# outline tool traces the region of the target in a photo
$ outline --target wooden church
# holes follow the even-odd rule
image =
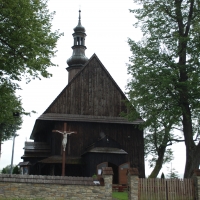
[[[138,129],[138,124],[142,123],[141,119],[131,122],[119,116],[122,111],[128,112],[124,102],[127,98],[108,72],[99,59],[95,54],[89,59],[85,55],[86,46],[85,45],[85,36],[86,38],[85,28],[81,25],[80,10],[78,25],[74,28],[73,39],[74,37],[73,54],[67,61],[68,67],[68,84],[61,92],[46,110],[36,121],[30,137],[35,142],[25,142],[23,160],[30,163],[30,174],[45,175],[61,175],[62,167],[62,135],[51,130],[63,130],[65,122],[67,125],[67,130],[72,130],[77,132],[77,134],[68,135],[67,141],[65,163],[66,168],[65,173],[66,176],[83,176],[90,177],[101,173],[101,168],[108,166],[113,168],[114,174],[113,183],[126,184],[126,174],[127,168],[132,167],[138,168],[140,177],[145,177],[144,160],[144,148],[143,131]]]

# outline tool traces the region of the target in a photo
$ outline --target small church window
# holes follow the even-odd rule
[[[80,39],[81,38],[77,37],[77,45],[80,45]]]

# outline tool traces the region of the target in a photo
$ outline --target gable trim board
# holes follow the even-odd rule
[[[126,119],[122,117],[117,117],[101,116],[83,115],[66,114],[52,113],[44,113],[46,114],[42,114],[38,119],[39,120],[46,120],[63,121],[70,121],[91,122],[108,123],[112,123],[129,124],[139,124],[143,122],[143,120],[142,119],[138,119],[133,121],[129,121]]]

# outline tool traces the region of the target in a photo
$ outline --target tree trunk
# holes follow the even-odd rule
[[[156,162],[155,166],[153,170],[148,178],[156,178],[158,175],[161,169],[163,164],[164,156],[166,150],[166,146],[163,146],[159,148],[158,153],[158,158]]]
[[[182,118],[183,132],[185,141],[186,151],[186,160],[185,167],[184,178],[190,178],[193,174],[193,170],[198,168],[199,166],[199,159],[200,151],[199,153],[200,148],[199,146],[200,144],[196,146],[193,139],[193,135],[192,118],[189,101],[189,97],[188,99],[189,94],[188,90],[187,83],[188,78],[187,73],[185,66],[183,65],[185,63],[186,57],[186,53],[184,53],[185,56],[182,56],[181,55],[179,64],[182,64],[183,67],[180,69],[180,82],[186,83],[183,85],[180,91],[180,103],[182,111]]]
[[[188,79],[187,65],[186,63],[187,51],[186,51],[188,43],[187,44],[188,39],[187,38],[190,30],[191,22],[191,21],[194,16],[193,17],[194,7],[194,0],[190,0],[190,7],[188,13],[188,19],[187,23],[183,23],[183,16],[181,8],[182,1],[176,0],[175,0],[176,14],[176,19],[178,23],[179,36],[178,40],[179,62],[178,60],[179,68],[179,98],[179,103],[182,113],[182,119],[183,131],[185,140],[186,152],[186,160],[185,167],[184,178],[189,178],[192,176],[193,172],[194,169],[198,168],[199,164],[199,154],[200,147],[195,145],[193,138],[193,133],[192,120],[189,100],[189,96]]]

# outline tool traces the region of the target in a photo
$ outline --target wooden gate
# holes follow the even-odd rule
[[[193,200],[195,199],[194,188],[193,179],[145,179],[141,179],[143,178],[139,179],[139,200]]]

